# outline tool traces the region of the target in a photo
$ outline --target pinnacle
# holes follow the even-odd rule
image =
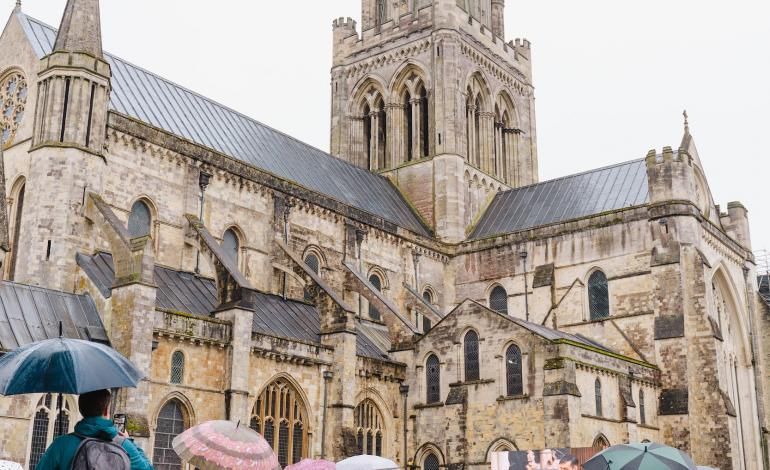
[[[99,0],[68,0],[53,50],[55,51],[80,52],[89,54],[99,58],[103,57],[100,19]]]

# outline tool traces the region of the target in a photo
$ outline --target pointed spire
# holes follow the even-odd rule
[[[22,4],[21,0],[17,0],[16,3],[14,11],[19,12],[20,12],[22,8]]]
[[[99,0],[68,0],[54,47],[54,52],[61,51],[86,53],[99,58],[103,58],[101,35]]]

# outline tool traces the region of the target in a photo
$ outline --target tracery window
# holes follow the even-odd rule
[[[435,454],[431,453],[425,459],[423,463],[423,470],[439,470],[439,466],[440,464],[438,459]]]
[[[474,331],[471,330],[465,335],[464,342],[465,375],[466,382],[475,381],[479,380],[480,376],[479,369],[479,345],[478,334]]]
[[[175,351],[172,355],[171,361],[171,365],[170,382],[173,384],[180,384],[183,382],[184,376],[185,359],[184,354],[180,351]]]
[[[181,470],[183,465],[180,459],[173,449],[172,444],[173,439],[186,430],[188,426],[183,409],[183,404],[174,398],[163,405],[158,415],[153,448],[153,467],[157,470]]]
[[[490,292],[489,305],[490,309],[506,315],[508,314],[508,296],[506,290],[501,286],[497,286]]]
[[[369,279],[369,282],[374,286],[377,291],[382,291],[382,282],[379,276],[372,274]],[[371,319],[376,320],[381,320],[381,314],[370,302],[369,307],[369,315]]]
[[[369,455],[382,456],[383,428],[383,418],[378,406],[373,401],[366,399],[355,408],[355,425],[357,429],[358,443],[358,450],[360,455]]]
[[[151,232],[151,222],[152,218],[150,209],[145,202],[139,200],[134,203],[131,210],[128,221],[128,229],[129,235],[133,238],[148,236]]]
[[[608,281],[606,275],[601,271],[596,270],[590,277],[588,283],[588,292],[589,302],[590,320],[596,320],[610,317],[609,302]]]
[[[518,396],[523,395],[522,355],[519,347],[515,345],[512,345],[507,349],[505,358],[506,362],[506,374],[507,396]]]
[[[595,382],[595,412],[596,416],[603,417],[602,396],[602,386],[599,378],[597,378]]]
[[[7,146],[11,144],[21,123],[24,116],[28,90],[26,79],[21,73],[16,72],[12,72],[0,80],[0,146]]]
[[[426,388],[427,392],[426,397],[427,404],[439,403],[441,401],[440,384],[440,364],[438,359],[435,355],[431,355],[426,362]]]
[[[306,407],[298,392],[293,386],[283,379],[278,379],[266,387],[257,399],[250,422],[250,427],[257,432],[261,433],[275,451],[282,467],[296,463],[308,456],[307,441],[307,416]]]
[[[640,423],[644,425],[645,424],[646,424],[645,401],[644,390],[640,388],[639,393],[639,413]]]
[[[223,236],[222,246],[225,253],[231,260],[237,264],[239,259],[240,242],[239,238],[234,229],[231,228],[226,231]]]
[[[48,446],[52,443],[54,439],[60,436],[71,432],[71,414],[69,401],[63,398],[62,401],[61,409],[55,419],[51,419],[56,413],[57,403],[58,397],[51,394],[46,394],[39,400],[33,422],[29,460],[29,469],[34,470]]]

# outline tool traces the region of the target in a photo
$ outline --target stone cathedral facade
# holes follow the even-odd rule
[[[285,466],[306,457],[337,459],[361,453],[387,456],[412,469],[488,469],[492,451],[603,446],[647,439],[682,448],[700,464],[726,469],[767,468],[770,343],[770,307],[758,290],[746,209],[738,202],[717,206],[688,125],[681,143],[616,165],[539,183],[531,44],[525,40],[505,41],[504,0],[362,0],[362,24],[339,18],[333,25],[331,156],[102,50],[99,0],[68,0],[59,30],[26,15],[18,4],[0,36],[0,123],[5,210],[1,212],[0,352],[59,334],[110,344],[147,372],[139,388],[119,391],[113,409],[129,416],[128,429],[161,470],[184,468],[169,447],[175,434],[210,419],[240,420],[266,436]],[[33,469],[46,445],[78,419],[74,397],[40,396],[0,397],[0,455]]]

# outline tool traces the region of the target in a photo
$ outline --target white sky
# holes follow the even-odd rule
[[[692,128],[716,202],[725,208],[728,201],[740,200],[749,208],[754,249],[770,248],[770,212],[767,208],[770,191],[770,152],[765,141],[770,124],[770,0],[656,0],[634,1],[602,0],[507,0],[507,38],[526,37],[533,42],[540,168],[542,180],[645,156],[650,148],[679,145],[682,132],[682,109],[688,109]],[[107,50],[328,151],[332,18],[343,16],[360,17],[360,0],[129,0],[102,0],[103,37]],[[66,0],[24,0],[24,12],[58,27]],[[16,0],[0,0],[0,14],[10,13]]]

